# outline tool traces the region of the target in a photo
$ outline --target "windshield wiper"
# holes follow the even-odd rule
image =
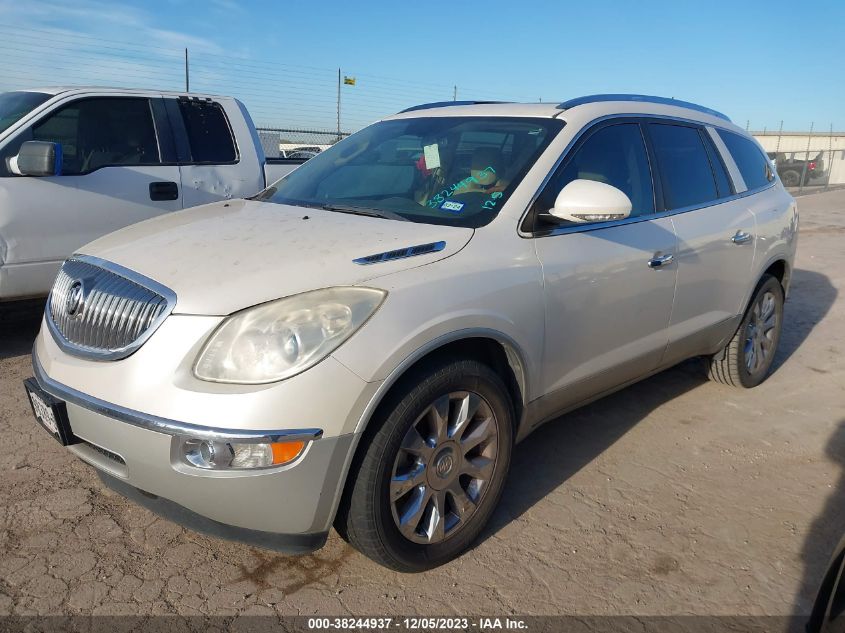
[[[403,221],[409,221],[407,218],[395,212],[367,207],[333,204],[326,204],[319,207],[325,210],[364,216],[373,217]]]

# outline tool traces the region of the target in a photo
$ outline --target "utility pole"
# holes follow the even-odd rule
[[[341,70],[342,69],[338,68],[337,83],[337,140],[340,141],[341,139]]]
[[[456,101],[457,99],[457,87],[458,86],[454,85],[453,92],[453,101]]]
[[[189,63],[188,50],[189,49],[185,48],[185,91],[189,93]]]

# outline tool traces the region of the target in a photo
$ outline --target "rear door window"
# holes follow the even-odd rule
[[[666,210],[672,210],[696,205],[715,200],[719,197],[712,167],[703,140],[697,127],[659,123],[649,123],[649,132],[660,173]]]
[[[237,153],[234,140],[228,120],[221,105],[215,102],[182,99],[178,101],[189,143],[192,163],[205,164],[215,164],[234,163],[237,159]]]
[[[719,135],[729,150],[749,190],[758,188],[767,185],[775,178],[769,161],[756,144],[751,140],[734,133],[723,130],[718,130]]]

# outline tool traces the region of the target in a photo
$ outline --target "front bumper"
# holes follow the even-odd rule
[[[33,366],[39,386],[48,393],[65,402],[72,432],[82,441],[67,447],[77,456],[97,469],[109,487],[165,517],[195,530],[276,550],[297,553],[316,549],[323,544],[332,522],[344,475],[354,447],[354,434],[324,437],[318,428],[275,432],[204,427],[159,418],[93,398],[55,381],[47,375],[34,354]],[[309,440],[302,454],[291,464],[260,470],[203,470],[183,463],[175,451],[179,437],[193,436],[223,439],[246,437],[296,437]]]

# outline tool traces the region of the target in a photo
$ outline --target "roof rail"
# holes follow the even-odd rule
[[[501,101],[484,101],[465,100],[461,101],[444,101],[427,103],[414,106],[404,109],[398,113],[403,113],[420,110],[454,106],[479,105],[488,104],[493,104],[508,103]]]
[[[730,122],[730,118],[724,114],[715,110],[693,103],[675,99],[656,96],[633,94],[597,94],[570,99],[558,105],[558,109],[565,110],[583,104],[614,101],[620,101],[643,102],[682,107],[694,110],[720,118]]]

